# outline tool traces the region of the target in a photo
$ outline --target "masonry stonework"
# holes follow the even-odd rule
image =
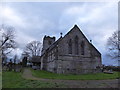
[[[41,58],[41,69],[44,70],[56,73],[72,74],[76,74],[93,73],[100,72],[100,68],[98,68],[102,65],[101,58],[101,53],[93,46],[91,42],[89,42],[85,36],[78,27],[76,24],[64,37],[60,37],[57,41],[55,41],[55,37],[45,36],[43,40],[43,48]]]

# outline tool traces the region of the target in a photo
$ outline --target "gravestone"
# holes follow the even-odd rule
[[[22,66],[25,67],[27,66],[27,57],[24,57],[22,61]]]

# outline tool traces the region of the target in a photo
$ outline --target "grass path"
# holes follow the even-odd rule
[[[31,70],[26,68],[25,68],[23,72],[23,73],[22,77],[26,79],[37,80],[41,80],[41,79],[33,76]]]
[[[50,79],[46,79],[35,77],[33,76],[31,70],[27,68],[25,68],[23,72],[23,73],[22,77],[26,79],[34,80],[38,80],[50,82],[53,82],[57,84],[58,82],[58,84],[61,83],[62,83],[66,86],[68,87],[66,88],[118,88],[118,79],[108,80],[64,80]]]
[[[53,82],[54,83],[50,82],[50,83],[45,81],[37,80],[33,80],[29,79],[32,77],[28,74],[30,73],[26,74],[24,72],[24,76],[28,75],[27,76],[30,78],[24,77],[23,79],[22,75],[23,77],[23,73],[19,72],[10,71],[6,71],[1,74],[3,75],[2,78],[3,76],[2,81],[2,88],[61,88],[65,85],[58,83],[60,84],[57,84]],[[32,79],[34,79],[33,77]]]

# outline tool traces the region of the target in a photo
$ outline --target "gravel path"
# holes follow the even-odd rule
[[[49,82],[60,83],[64,84],[67,88],[118,88],[118,79],[115,79],[111,80],[113,79],[109,80],[63,80],[49,79],[38,78],[33,76],[31,71],[30,70],[30,69],[25,68],[22,76],[23,78],[33,80],[39,80]],[[120,87],[120,82],[119,85]]]

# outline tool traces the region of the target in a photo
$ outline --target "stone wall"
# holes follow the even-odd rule
[[[53,46],[55,48],[49,48],[46,52],[42,57],[43,62],[41,70],[44,66],[45,70],[52,72],[58,73],[71,74],[69,73],[73,74],[77,74],[92,73],[93,73],[101,71],[95,67],[102,65],[101,60],[101,55],[97,49],[90,43],[84,35],[79,29],[76,25],[75,27],[70,30],[63,38],[61,38],[59,42]],[[71,44],[72,50],[71,48],[72,53],[69,53],[69,42],[71,39],[72,46]],[[76,38],[77,36],[77,40],[78,48],[76,49]],[[84,43],[84,46],[81,45]],[[82,48],[83,46],[84,48],[83,50]],[[78,51],[76,54],[76,50]],[[84,53],[83,51],[84,50]]]

